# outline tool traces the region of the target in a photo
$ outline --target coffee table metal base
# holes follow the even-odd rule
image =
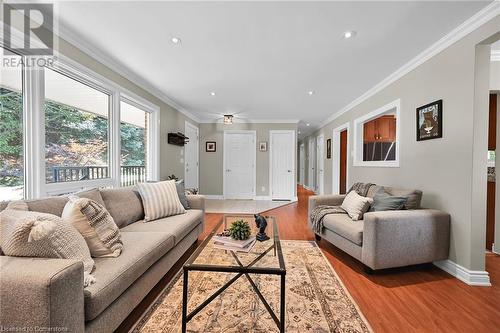
[[[238,264],[238,267],[216,267],[209,265],[196,265],[186,264],[183,268],[183,293],[182,316],[182,333],[186,333],[187,323],[204,308],[242,276],[246,277],[255,292],[264,305],[278,327],[281,333],[285,332],[285,305],[286,269],[281,269],[277,270],[268,268],[260,268],[252,267],[270,251],[272,250],[276,251],[275,245],[273,245],[260,255],[245,267],[234,252],[230,251],[232,256]],[[188,314],[187,310],[188,296],[188,285],[189,271],[207,271],[218,272],[237,273],[236,275]],[[279,319],[248,273],[257,274],[271,274],[280,276],[280,317]]]

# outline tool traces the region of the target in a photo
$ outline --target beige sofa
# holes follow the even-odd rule
[[[329,214],[323,218],[323,231],[315,236],[318,242],[323,238],[363,263],[368,272],[381,269],[427,263],[448,258],[449,248],[449,240],[450,218],[449,214],[437,210],[420,208],[422,192],[417,190],[407,190],[388,187],[384,187],[385,191],[394,196],[408,196],[407,210],[370,212],[364,214],[363,220],[353,221],[347,214]],[[317,205],[341,205],[346,195],[322,195],[309,197],[308,216],[309,225],[311,225],[311,212]],[[380,186],[372,185],[369,190],[367,196],[372,198]]]
[[[196,242],[204,227],[204,196],[189,195],[188,200],[191,208],[184,214],[145,223],[142,221],[144,214],[141,200],[137,192],[131,188],[92,190],[80,195],[103,202],[120,228],[124,247],[122,254],[117,258],[94,258],[96,267],[93,273],[97,282],[83,289],[83,264],[74,260],[12,257],[0,256],[0,325],[3,329],[14,328],[29,330],[49,328],[56,331],[77,332],[113,332],[149,292],[191,246]],[[60,216],[67,200],[64,196],[28,201],[29,210],[51,213]],[[4,209],[6,204],[1,202],[0,210]]]

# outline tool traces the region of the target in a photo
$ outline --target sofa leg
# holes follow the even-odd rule
[[[363,265],[364,271],[365,273],[369,275],[373,275],[375,272],[376,271],[371,268],[365,265]]]
[[[316,242],[320,242],[321,240],[321,236],[320,236],[316,234],[315,233],[315,238]]]

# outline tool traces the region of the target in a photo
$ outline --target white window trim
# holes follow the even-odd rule
[[[110,95],[109,115],[109,143],[108,158],[110,174],[110,178],[80,181],[55,183],[46,183],[45,156],[45,118],[43,106],[45,97],[45,69],[40,67],[23,68],[23,147],[24,169],[24,199],[31,199],[77,191],[86,188],[120,186],[120,102],[123,98],[128,102],[151,114],[148,135],[148,151],[152,152],[148,157],[147,168],[148,180],[159,180],[160,160],[160,107],[152,103],[83,65],[55,51],[53,64],[49,68],[100,91]],[[14,40],[23,40],[21,32],[12,28],[11,33]],[[4,48],[3,33],[0,37],[0,47]],[[31,55],[25,54],[18,54],[26,60]],[[0,32],[3,32],[3,25],[0,25]]]
[[[373,111],[365,115],[354,120],[354,157],[353,166],[360,167],[400,167],[400,115],[401,103],[400,99],[398,99]],[[363,126],[366,122],[374,119],[395,108],[396,118],[396,152],[394,161],[363,161],[363,139],[364,131]]]

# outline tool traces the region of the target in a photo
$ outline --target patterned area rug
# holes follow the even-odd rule
[[[316,333],[327,332],[372,332],[368,323],[331,266],[315,243],[306,241],[282,241],[282,247],[287,270],[286,281],[286,332],[295,333],[312,332]],[[243,275],[238,280],[191,320],[187,326],[188,332],[202,333],[223,332],[278,332],[278,328]],[[181,332],[182,300],[182,273],[166,288],[159,296],[135,327],[132,332],[155,332],[176,333]],[[189,298],[188,311],[191,311],[231,278],[234,274],[205,272],[190,272],[189,285]],[[277,276],[259,275],[251,276],[279,318],[279,281]],[[203,251],[201,255],[211,256],[210,261],[219,262],[221,256],[217,256],[218,250],[213,249],[209,251]]]

